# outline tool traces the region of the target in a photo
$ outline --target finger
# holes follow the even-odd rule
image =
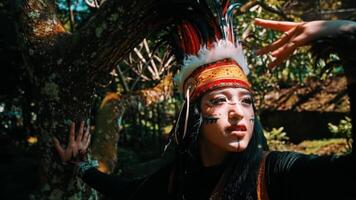
[[[280,31],[285,32],[295,27],[301,23],[299,22],[293,22],[279,21],[269,20],[257,18],[255,18],[254,23],[255,25],[270,29]]]
[[[69,143],[68,147],[69,146],[74,143],[75,143],[75,124],[74,121],[71,125],[70,130]]]
[[[86,143],[89,137],[90,133],[88,128],[87,128],[83,137],[82,141],[81,141],[84,145]]]
[[[306,38],[307,40],[306,36],[302,35],[297,36],[299,37],[294,38],[282,47],[272,52],[271,55],[274,57],[279,57],[282,55],[280,54],[288,53],[289,55],[293,53],[297,48],[302,46],[306,44],[307,43]],[[292,50],[294,51],[289,51]]]
[[[308,37],[307,35],[302,33],[302,30],[300,26],[299,26],[295,28],[295,29],[291,34],[295,35],[284,45],[278,49],[272,52],[271,55],[274,57],[279,57],[281,53],[282,54],[286,53],[291,54],[293,53],[295,49],[308,43]],[[291,50],[293,51],[290,51]]]
[[[84,145],[85,152],[88,148],[91,140],[91,136],[89,133],[88,138],[89,139],[87,139],[85,144]]]
[[[295,43],[291,42],[287,44],[280,49],[278,54],[275,56],[277,58],[267,66],[270,68],[272,68],[283,63],[290,55],[292,55],[296,48],[296,47]]]
[[[298,47],[306,45],[308,45],[312,39],[311,37],[310,37],[306,34],[300,34],[298,35],[292,40],[297,46]]]
[[[89,132],[88,134],[87,130],[83,137],[82,141],[80,143],[79,150],[80,148],[79,152],[81,152],[79,153],[86,152],[86,145],[88,141],[89,137]]]
[[[85,135],[87,135],[87,138],[89,136],[90,132],[90,123],[88,119],[87,123],[86,132],[85,130]]]
[[[83,137],[84,129],[84,121],[81,121],[79,130],[78,135],[76,140],[78,144],[79,143],[80,143]]]
[[[294,36],[295,30],[296,29],[291,29],[291,30],[284,33],[278,40],[267,46],[256,51],[256,55],[262,55],[268,53],[277,49],[284,45]]]
[[[52,138],[54,143],[55,148],[57,151],[62,161],[66,161],[65,158],[65,154],[64,150],[61,146],[59,140],[56,138],[54,137]]]

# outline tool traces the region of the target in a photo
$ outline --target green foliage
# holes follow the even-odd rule
[[[236,17],[236,23],[238,38],[243,42],[245,51],[251,71],[250,76],[250,80],[253,86],[255,93],[255,97],[260,103],[259,105],[263,104],[263,98],[265,94],[273,90],[281,88],[304,84],[305,80],[309,78],[314,78],[323,80],[332,75],[340,73],[340,70],[331,70],[327,71],[323,70],[328,63],[321,61],[316,61],[307,47],[298,49],[289,59],[289,60],[273,69],[269,69],[266,65],[274,59],[270,54],[260,56],[256,56],[255,51],[272,43],[280,38],[281,32],[270,30],[255,26],[253,22],[255,18],[259,18],[284,21],[289,20],[298,21],[302,21],[299,17],[296,12],[288,12],[282,9],[288,4],[288,1],[283,1],[267,0],[264,4],[272,9],[266,9],[262,6],[257,4],[244,13],[242,13]],[[337,60],[337,56],[331,56],[328,60],[328,62]],[[275,9],[275,13],[271,11]]]
[[[272,128],[272,130],[270,131],[264,130],[264,134],[267,140],[267,143],[270,149],[275,150],[282,150],[289,139],[285,132],[284,131],[284,127],[279,127],[281,128]]]
[[[331,124],[333,123],[328,123],[328,127],[331,133],[332,133],[336,136],[346,138],[349,146],[351,148],[352,131],[352,127],[351,118],[347,117],[345,117],[345,119],[340,120],[339,124],[337,125]]]

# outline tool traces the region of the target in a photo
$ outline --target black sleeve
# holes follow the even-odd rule
[[[130,180],[119,176],[113,175],[109,175],[101,172],[94,168],[87,170],[83,175],[82,180],[86,183],[91,187],[98,191],[107,197],[114,199],[129,199],[131,195],[135,192],[140,184],[143,180],[141,179]]]
[[[265,170],[267,191],[271,200],[286,200],[336,199],[341,200],[348,199],[356,199],[356,192],[354,188],[355,182],[355,165],[351,154],[344,156],[323,156],[307,155],[289,152],[271,152],[266,159],[266,168]]]
[[[95,189],[107,197],[111,199],[118,199],[123,200],[128,199],[132,200],[145,199],[169,199],[168,195],[169,178],[171,173],[172,165],[173,164],[169,164],[159,169],[151,175],[141,179],[137,179],[133,180],[124,178],[116,175],[109,175],[101,172],[94,168],[87,170],[83,175],[81,179],[91,187]]]

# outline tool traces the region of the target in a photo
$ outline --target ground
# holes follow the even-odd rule
[[[333,139],[313,140],[306,140],[298,144],[286,143],[271,147],[271,150],[290,151],[294,151],[309,154],[325,155],[329,155],[333,154],[340,155],[344,154],[350,151],[350,148],[347,143],[347,140],[342,138],[331,138]]]

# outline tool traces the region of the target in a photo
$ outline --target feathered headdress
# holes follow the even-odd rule
[[[183,3],[179,6],[177,6],[175,11],[172,15],[176,12],[175,19],[174,29],[170,38],[172,49],[180,65],[180,71],[175,77],[175,82],[178,86],[179,90],[185,97],[185,102],[183,106],[186,108],[184,128],[183,135],[178,136],[175,129],[174,131],[175,138],[177,143],[185,137],[189,112],[189,104],[208,91],[220,87],[242,87],[248,89],[252,88],[247,78],[249,71],[245,57],[240,42],[235,36],[232,15],[234,9],[241,4],[225,0],[194,0],[187,3]],[[183,108],[177,123],[181,120]]]
[[[250,87],[246,77],[249,72],[244,54],[240,43],[235,37],[232,16],[233,9],[240,5],[237,3],[232,3],[227,0],[205,0],[197,1],[188,6],[182,11],[180,16],[178,17],[171,43],[175,54],[181,66],[181,71],[175,76],[175,81],[181,93],[185,94],[187,89],[190,90],[190,96],[193,100],[209,89],[215,88],[221,85],[236,85],[248,88]],[[239,69],[233,69],[234,65]]]

